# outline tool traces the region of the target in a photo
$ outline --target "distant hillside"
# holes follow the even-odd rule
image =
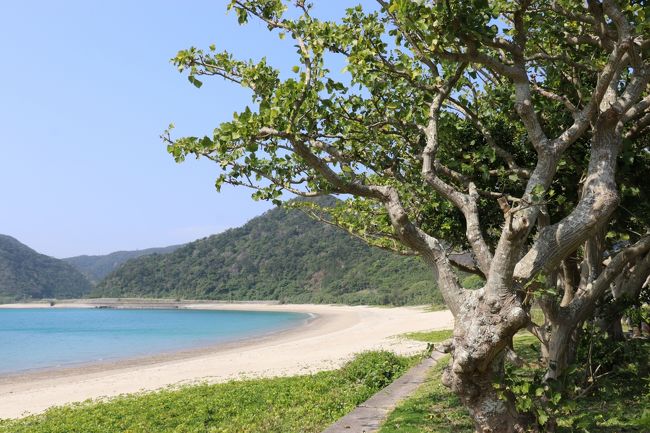
[[[61,260],[40,254],[10,236],[0,235],[0,301],[7,302],[16,300],[50,298],[71,298],[84,296],[90,291],[92,287],[89,281],[82,274],[69,264]]]
[[[115,252],[105,255],[95,255],[91,256],[87,255],[78,256],[62,259],[73,266],[88,278],[91,282],[96,283],[113,271],[128,260],[151,254],[163,254],[170,253],[184,245],[174,245],[169,247],[154,248],[132,251],[121,251]]]
[[[341,230],[312,220],[299,211],[276,208],[250,221],[242,227],[190,243],[170,254],[144,256],[127,262],[99,283],[90,296],[121,297],[166,297],[192,299],[249,300],[275,299],[290,302],[321,302],[397,304],[442,302],[433,282],[431,273],[417,258],[400,256],[370,247]]]

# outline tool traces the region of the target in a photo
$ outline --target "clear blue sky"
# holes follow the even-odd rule
[[[14,237],[40,252],[60,258],[83,254],[98,254],[186,242],[238,226],[272,206],[267,203],[252,201],[248,190],[225,188],[219,195],[215,190],[216,166],[207,161],[188,161],[182,164],[173,163],[158,135],[173,121],[178,135],[207,133],[250,101],[248,93],[219,79],[207,80],[201,89],[195,89],[168,61],[178,50],[194,46],[206,48],[210,44],[236,52],[240,57],[257,59],[266,55],[275,66],[293,66],[293,49],[288,41],[280,41],[257,22],[240,28],[233,13],[226,14],[227,0],[182,2],[176,1],[94,1],[68,0],[61,2],[25,0],[3,3],[0,28],[0,232]],[[318,0],[318,10],[330,17],[339,16],[343,8],[357,2]]]

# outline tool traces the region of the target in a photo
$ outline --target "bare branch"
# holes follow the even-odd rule
[[[435,158],[439,144],[438,139],[438,116],[443,103],[450,93],[455,84],[460,78],[466,66],[463,62],[457,69],[455,75],[449,78],[440,91],[434,98],[430,105],[428,123],[425,129],[426,145],[422,153],[422,175],[426,182],[440,194],[449,200],[463,213],[466,223],[466,236],[479,263],[479,267],[484,274],[488,275],[492,255],[485,241],[480,229],[479,216],[477,203],[478,193],[473,183],[469,183],[469,194],[462,193],[455,188],[438,177],[435,171]]]
[[[650,95],[647,95],[646,97],[631,107],[627,111],[623,117],[622,121],[625,122],[641,117],[650,113]]]
[[[621,137],[615,133],[618,117],[610,110],[608,120],[604,116],[599,123],[592,140],[591,152],[587,174],[580,200],[571,213],[558,222],[541,230],[537,239],[527,253],[517,264],[514,272],[517,279],[525,280],[530,278],[543,268],[549,273],[558,265],[560,261],[591,236],[598,227],[605,223],[618,204],[618,195],[615,177],[616,160],[620,149]]]
[[[606,291],[615,278],[619,275],[625,266],[636,257],[646,255],[643,261],[650,261],[647,253],[650,249],[650,235],[646,235],[633,245],[624,249],[615,256],[596,280],[584,291],[578,294],[570,306],[573,319],[578,322],[585,319],[597,301]]]
[[[634,125],[625,135],[626,138],[631,139],[635,139],[641,136],[643,133],[648,132],[647,130],[650,125],[650,111],[637,121]]]

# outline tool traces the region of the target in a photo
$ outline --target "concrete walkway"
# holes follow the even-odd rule
[[[333,424],[321,433],[372,433],[377,431],[390,412],[403,400],[412,394],[427,378],[427,374],[431,368],[444,354],[434,351],[431,358],[426,358],[388,386],[381,390],[348,414]]]

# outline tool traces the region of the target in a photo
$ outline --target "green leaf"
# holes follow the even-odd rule
[[[556,405],[559,403],[562,398],[562,394],[558,392],[555,393],[554,392],[551,398],[551,401]]]
[[[200,88],[203,84],[200,80],[196,79],[193,75],[189,75],[188,77],[188,81],[193,84],[196,88]]]
[[[546,424],[548,422],[549,418],[548,414],[547,414],[543,411],[540,409],[541,410],[537,410],[537,417],[538,421],[542,426]]]

